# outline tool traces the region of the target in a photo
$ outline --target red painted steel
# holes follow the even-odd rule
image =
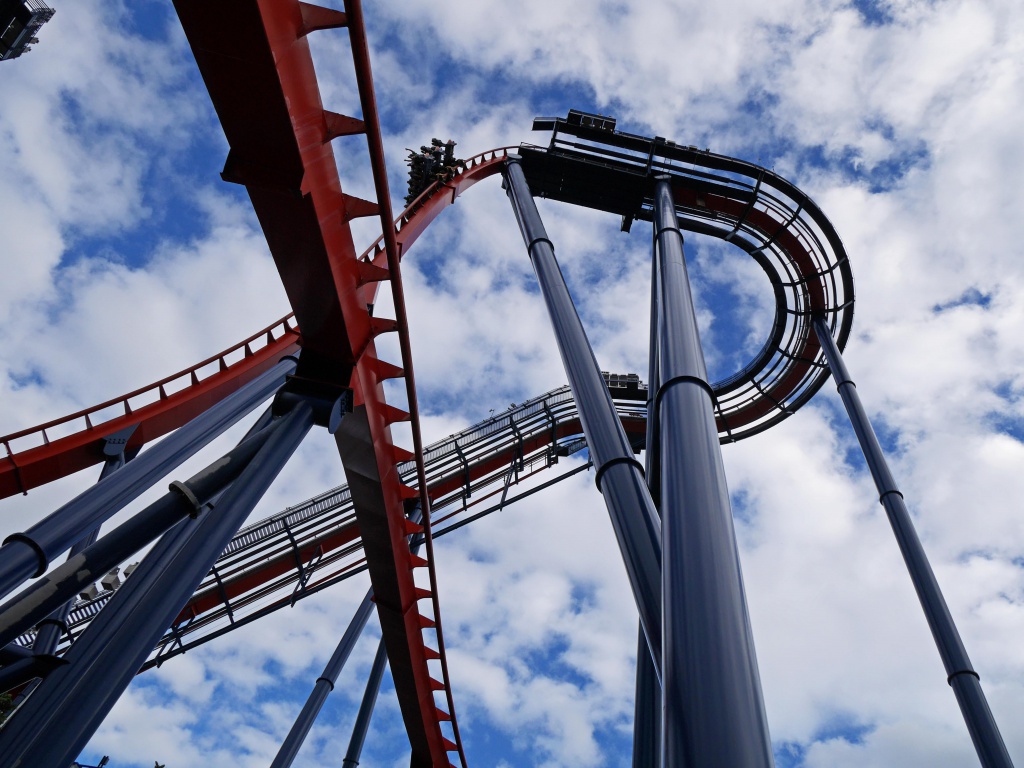
[[[281,357],[296,352],[306,339],[291,325],[294,315],[289,315],[231,347],[184,370],[122,396],[60,418],[0,437],[6,456],[0,456],[0,499],[27,491],[102,462],[103,438],[135,424],[139,425],[126,448],[136,448],[175,430],[276,363]],[[429,188],[395,220],[396,245],[403,255],[428,225],[464,191],[483,179],[498,173],[509,147],[484,152],[469,159],[466,170],[446,184]],[[360,256],[361,264],[384,263],[383,235]],[[373,303],[378,283],[366,282],[361,289],[360,300]],[[124,415],[103,421],[102,411],[117,407]],[[202,369],[214,363],[220,368],[216,373],[199,379]],[[46,431],[72,431],[54,440]],[[166,389],[183,385],[181,389],[167,394]],[[229,363],[228,359],[240,353],[240,359]],[[20,449],[18,443],[32,443]]]
[[[29,490],[104,461],[104,438],[134,425],[136,429],[126,444],[126,450],[136,449],[180,427],[279,362],[281,358],[298,350],[299,334],[289,323],[290,315],[225,351],[171,376],[117,398],[38,426],[0,437],[7,455],[0,459],[0,499]],[[217,364],[218,371],[209,376],[201,369]],[[109,419],[108,409],[118,409],[123,415]],[[55,432],[72,432],[55,440],[49,436]],[[18,442],[35,444],[19,450]],[[228,364],[228,359],[239,355],[239,359]]]
[[[327,532],[321,537],[305,542],[298,553],[290,547],[271,554],[256,566],[235,576],[225,575],[221,583],[194,595],[176,620],[176,624],[217,609],[225,604],[225,599],[234,600],[263,586],[276,578],[296,570],[296,556],[303,562],[309,562],[319,550],[326,559],[333,551],[359,540],[359,525],[354,521],[347,525]],[[510,445],[506,450],[496,452],[486,460],[472,465],[469,472],[470,481],[477,481],[493,473],[506,470],[519,450],[518,445]],[[558,425],[554,433],[547,432],[522,442],[522,454],[528,455],[551,444],[552,440],[581,434],[582,430],[578,417]],[[460,471],[428,485],[431,502],[458,491],[464,486],[465,476]],[[624,418],[623,423],[628,434],[643,434],[646,425],[642,419]]]
[[[333,323],[341,322],[345,329],[349,352],[361,350],[350,366],[359,416],[342,422],[350,430],[337,438],[353,487],[353,499],[359,494],[355,487],[368,485],[375,498],[369,506],[378,516],[335,532],[319,544],[326,545],[325,552],[350,542],[362,533],[372,576],[376,566],[375,592],[380,584],[378,603],[386,612],[390,603],[392,616],[381,615],[386,637],[401,636],[408,654],[398,661],[397,685],[411,681],[416,705],[410,708],[408,690],[401,701],[412,741],[418,719],[423,722],[419,755],[414,744],[414,765],[441,764],[438,754],[458,747],[442,736],[432,690],[450,691],[448,684],[431,680],[425,663],[437,655],[422,643],[421,633],[426,623],[415,604],[426,595],[415,587],[410,571],[424,562],[410,556],[403,502],[419,492],[401,486],[394,464],[411,456],[393,445],[388,424],[406,416],[384,402],[382,380],[406,376],[407,370],[378,360],[372,336],[383,329],[408,333],[407,320],[384,322],[369,317],[364,307],[375,300],[378,283],[397,273],[397,261],[442,210],[473,184],[500,171],[508,148],[478,154],[467,163],[467,169],[449,183],[426,190],[394,223],[393,238],[383,236],[358,259],[351,258],[349,268],[336,268],[336,274],[355,281],[356,288],[344,294],[340,314],[327,313]],[[291,569],[292,552],[224,584],[229,599],[249,593]],[[789,375],[766,395],[742,410],[742,423],[753,422],[790,394],[810,369],[810,364],[798,362]],[[782,230],[776,240],[787,251],[800,277],[814,274],[813,260],[796,236]],[[333,358],[320,356],[304,372],[338,381],[346,358],[335,353]],[[181,615],[197,617],[223,603],[220,593],[197,595]],[[276,223],[267,195],[252,198],[271,242]],[[729,199],[708,194],[704,202],[708,209],[736,216],[742,206]],[[784,224],[757,210],[748,213],[747,221],[772,234]],[[511,461],[512,447],[506,455],[498,456],[474,469],[474,479],[500,469]],[[451,478],[429,487],[429,497],[436,498],[456,490],[460,480]],[[807,281],[812,307],[820,306],[823,301],[820,284]],[[799,356],[812,361],[817,353],[816,341],[808,337]],[[344,322],[346,308],[360,319],[356,333],[350,333]],[[350,254],[351,238],[346,221],[342,227],[348,236],[333,238]],[[305,173],[301,187],[307,198],[316,189]],[[382,579],[379,573],[389,560],[394,563],[390,579]],[[315,325],[322,334],[337,332],[337,326]],[[243,369],[231,367],[224,376],[240,374]],[[303,326],[303,345],[313,347]],[[559,436],[568,435],[571,424],[559,429]],[[437,589],[433,584],[428,596],[436,601]],[[290,209],[283,218],[295,225]],[[337,223],[326,216],[328,231]],[[523,448],[540,447],[543,438]],[[332,180],[326,196],[336,190]],[[282,270],[282,280],[289,281],[286,270]],[[402,351],[408,360],[407,340]],[[421,475],[419,488],[427,487]],[[373,467],[365,465],[371,456]],[[306,251],[315,255],[316,247]],[[735,415],[729,420],[736,426]]]
[[[438,724],[438,729],[428,731],[431,753],[435,760],[439,751],[457,751],[463,768],[467,765],[456,717],[444,644],[432,537],[430,500],[426,481],[415,379],[400,263],[400,255],[394,229],[384,152],[369,55],[362,15],[361,0],[345,0],[345,8],[350,20],[349,32],[378,205],[387,265],[389,271],[409,414],[430,588],[426,593],[413,587],[416,598],[428,597],[432,602],[433,620],[420,617],[419,627],[433,629],[437,643],[437,658],[440,663],[442,676],[441,687],[445,694],[448,711],[444,712],[434,705],[433,690],[438,690],[437,682],[431,679],[425,655],[422,665],[413,671],[421,685],[419,706],[422,716],[428,707]],[[441,735],[440,721],[448,721],[453,730],[454,742],[449,741]],[[404,530],[408,529],[407,521],[401,516],[391,520],[392,527],[404,524]],[[441,736],[441,745],[434,741],[435,734]],[[394,459],[393,449],[389,455]]]
[[[213,5],[199,0],[176,0],[176,8],[230,145],[223,177],[246,186],[303,334],[303,353],[296,375],[326,386],[352,386],[355,411],[343,420],[336,439],[349,482],[397,692],[413,753],[412,765],[448,765],[449,742],[443,735],[432,693],[438,686],[430,677],[412,568],[417,564],[409,552],[404,503],[417,492],[402,485],[395,466],[399,453],[393,445],[389,425],[409,416],[384,403],[383,380],[406,375],[411,406],[415,407],[396,244],[392,230],[379,126],[359,2],[346,2],[346,15],[289,0],[231,0]],[[349,30],[378,200],[375,204],[343,194],[329,141],[340,132],[358,130],[358,121],[324,111],[306,37],[311,30],[346,25]],[[349,224],[354,217],[379,214],[385,223],[386,272],[357,260]],[[393,280],[398,321],[370,317],[363,288],[384,279]],[[373,337],[396,329],[403,337],[404,370],[378,360]]]

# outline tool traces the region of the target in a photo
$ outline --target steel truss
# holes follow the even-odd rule
[[[246,623],[249,617],[289,607],[302,598],[366,569],[351,493],[344,484],[238,531],[178,616],[156,646],[143,668],[149,668]],[[503,491],[512,464],[519,470],[517,484],[587,446],[581,435],[578,410],[568,387],[561,387],[427,447],[424,453],[436,527],[435,537],[444,534]],[[639,446],[645,435],[646,388],[609,390],[617,399],[618,415],[632,441]],[[63,652],[84,630],[119,588],[101,590],[94,598],[79,601],[71,611],[59,652]],[[411,461],[398,465],[403,478],[412,481],[416,469]],[[33,642],[34,632],[20,636],[17,643],[28,648]]]
[[[772,760],[719,446],[758,433],[792,414],[833,374],[871,469],[983,766],[1009,768],[1009,756],[841,357],[852,324],[853,278],[842,243],[824,214],[798,188],[763,168],[670,141],[617,132],[612,119],[575,113],[534,125],[553,132],[549,146],[494,150],[472,159],[453,180],[427,189],[393,222],[361,3],[346,0],[344,12],[289,0],[175,0],[178,13],[230,145],[222,177],[247,188],[295,315],[183,373],[69,417],[2,438],[7,456],[0,465],[0,497],[32,488],[117,455],[98,484],[0,547],[0,595],[43,577],[0,607],[0,678],[6,688],[44,677],[0,732],[0,766],[67,766],[138,671],[367,569],[383,637],[345,764],[356,764],[385,660],[390,664],[415,766],[466,765],[447,672],[432,539],[512,501],[509,488],[586,445],[619,543],[640,616],[635,764],[710,768],[723,763],[770,768]],[[570,384],[432,446],[423,447],[399,260],[418,236],[466,188],[501,171],[558,340]],[[653,220],[650,391],[613,401],[618,378],[601,375],[533,201],[536,194],[619,214],[627,231],[635,220]],[[743,249],[765,270],[777,302],[773,327],[755,359],[725,382],[707,382],[683,253],[683,230],[718,237]],[[349,484],[245,529],[238,529],[299,442],[314,425],[333,433]],[[273,394],[274,404],[233,451],[97,541],[96,529],[159,478]],[[321,102],[306,36],[334,28],[348,31],[362,112],[359,118],[329,112]],[[289,765],[372,608],[368,594],[274,764]],[[359,200],[342,192],[330,140],[356,134],[365,136],[376,201]],[[83,582],[159,539],[125,583],[70,610],[68,600]],[[361,256],[355,251],[349,222],[368,215],[381,220],[382,236]],[[390,285],[396,318],[379,318],[371,312],[381,282]],[[375,338],[396,332],[401,359],[392,364],[378,358]],[[383,381],[403,380],[407,411],[384,401]],[[395,447],[389,426],[404,420],[411,425],[413,451]],[[72,559],[43,576],[56,557],[70,548]],[[498,504],[472,515],[469,509],[500,494]],[[71,624],[63,648],[56,647],[63,625]],[[634,456],[646,445],[647,471]]]

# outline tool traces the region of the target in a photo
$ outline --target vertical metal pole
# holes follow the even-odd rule
[[[657,415],[655,405],[655,399],[660,387],[660,377],[659,338],[661,311],[660,283],[658,263],[652,249],[651,299],[650,314],[648,397],[647,401],[646,456],[645,468],[649,488],[656,507],[660,506],[660,475],[661,465]]]
[[[68,601],[46,619],[40,622],[32,651],[37,655],[51,655],[56,651],[61,636],[67,629],[67,618],[74,603],[74,599]],[[97,482],[102,482],[114,472],[124,466],[129,458],[125,456],[124,446],[138,425],[134,425],[112,436],[115,440],[107,439],[103,452],[109,457],[105,461]],[[95,542],[101,529],[98,525],[73,546],[68,556],[69,561]],[[28,691],[24,691],[22,695],[27,695]]]
[[[879,494],[879,501],[885,509],[944,665],[948,682],[952,687],[981,763],[986,768],[1012,768],[1012,762],[980,684],[980,678],[972,665],[914,527],[903,497],[892,476],[879,443],[827,323],[823,317],[815,317],[813,325]]]
[[[94,485],[28,530],[8,536],[0,548],[0,598],[28,579],[44,574],[53,558],[66,550],[142,493],[163,476],[218,436],[276,391],[295,367],[296,359],[287,357],[275,366],[142,453],[128,465],[105,481]]]
[[[61,635],[67,631],[67,618],[74,604],[73,597],[46,618],[39,622],[36,636],[32,646],[33,655],[43,657],[52,656],[58,647]],[[128,436],[134,431],[137,425],[134,425],[128,429],[124,440],[116,443],[121,448],[115,453],[109,450],[115,443],[108,440],[104,450],[109,456],[105,461],[97,482],[101,482],[112,473],[123,466],[127,460],[123,448]],[[74,545],[68,556],[69,561],[97,540],[100,528],[96,527]],[[38,678],[31,681],[16,697],[14,703],[16,707],[29,696],[39,683]]]
[[[354,725],[352,735],[343,761],[342,768],[354,768],[358,766],[366,736],[387,661],[386,649],[382,639],[378,646]]]
[[[104,536],[34,582],[0,606],[0,645],[12,641],[80,592],[124,560],[144,547],[187,517],[198,517],[208,506],[215,506],[218,495],[239,476],[269,438],[282,424],[278,421],[266,429],[245,439],[225,455],[184,482],[172,482],[170,491]]]
[[[596,470],[596,483],[604,497],[624,561],[646,638],[658,669],[661,663],[661,545],[660,522],[640,465],[635,458],[588,340],[565,283],[517,156],[509,155],[505,168],[506,188],[545,300],[571,390],[577,403],[583,428]]]
[[[320,677],[316,681],[314,687],[272,763],[270,768],[289,768],[294,760],[307,735],[329,694],[333,689],[338,676],[351,653],[373,609],[372,588],[366,594]]]
[[[0,768],[69,765],[87,742],[137,672],[145,658],[171,623],[312,426],[312,409],[303,402],[280,418],[280,424],[231,487],[223,494],[216,508],[194,523],[185,519],[164,536],[66,654],[67,665],[53,671],[0,732]]]
[[[638,633],[637,662],[634,715],[633,768],[659,768],[661,764],[662,694],[659,678],[640,627]],[[659,387],[660,370],[658,352],[658,340],[660,309],[660,297],[657,260],[652,258],[647,416],[645,459],[645,471],[648,484],[654,503],[659,504],[659,477],[660,465],[655,408],[655,397]]]
[[[656,182],[654,213],[661,305],[659,343],[660,387],[655,398],[662,463],[660,504],[663,546],[663,762],[664,766],[768,768],[774,764],[744,591],[727,485],[713,408],[713,392],[707,378],[671,188],[664,177]]]

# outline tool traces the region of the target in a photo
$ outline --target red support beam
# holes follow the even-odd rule
[[[390,428],[394,411],[385,404],[382,382],[393,370],[378,361],[373,337],[399,327],[369,315],[364,290],[386,276],[370,275],[358,262],[349,223],[355,217],[383,214],[390,228],[390,205],[377,166],[384,163],[374,104],[364,96],[373,93],[358,3],[342,16],[295,0],[227,0],[213,5],[205,0],[175,0],[175,5],[230,146],[223,178],[246,186],[303,335],[303,352],[296,375],[328,385],[353,387],[355,411],[344,418],[336,438],[351,491],[395,684],[412,750],[412,766],[448,766],[449,743],[443,736],[432,692],[437,688],[428,669],[413,568],[405,526],[405,501],[409,495],[399,479]],[[365,201],[343,194],[330,141],[333,136],[358,130],[358,122],[324,111],[306,36],[312,30],[343,25],[350,31],[370,150],[378,189],[378,201]],[[398,280],[396,260],[387,262],[388,279]]]

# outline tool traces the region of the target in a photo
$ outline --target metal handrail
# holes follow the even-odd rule
[[[285,334],[299,331],[291,321],[295,315],[290,314],[227,349],[183,370],[128,393],[65,416],[0,437],[0,444],[4,445],[10,457],[36,446],[23,447],[20,451],[11,451],[10,443],[25,437],[38,434],[42,439],[37,445],[48,444],[51,438],[46,431],[84,418],[85,432],[113,418],[134,413],[131,401],[146,395],[156,395],[144,403],[135,404],[136,409],[197,385],[215,373],[230,369],[232,365],[247,358],[267,345],[279,340]],[[121,406],[122,413],[94,421],[91,417],[115,406]],[[187,378],[188,382],[186,386],[168,393],[168,385]],[[200,378],[199,371],[214,363],[218,364],[218,370]],[[241,350],[243,357],[228,364],[228,358]],[[279,328],[281,332],[276,338],[273,332]]]

